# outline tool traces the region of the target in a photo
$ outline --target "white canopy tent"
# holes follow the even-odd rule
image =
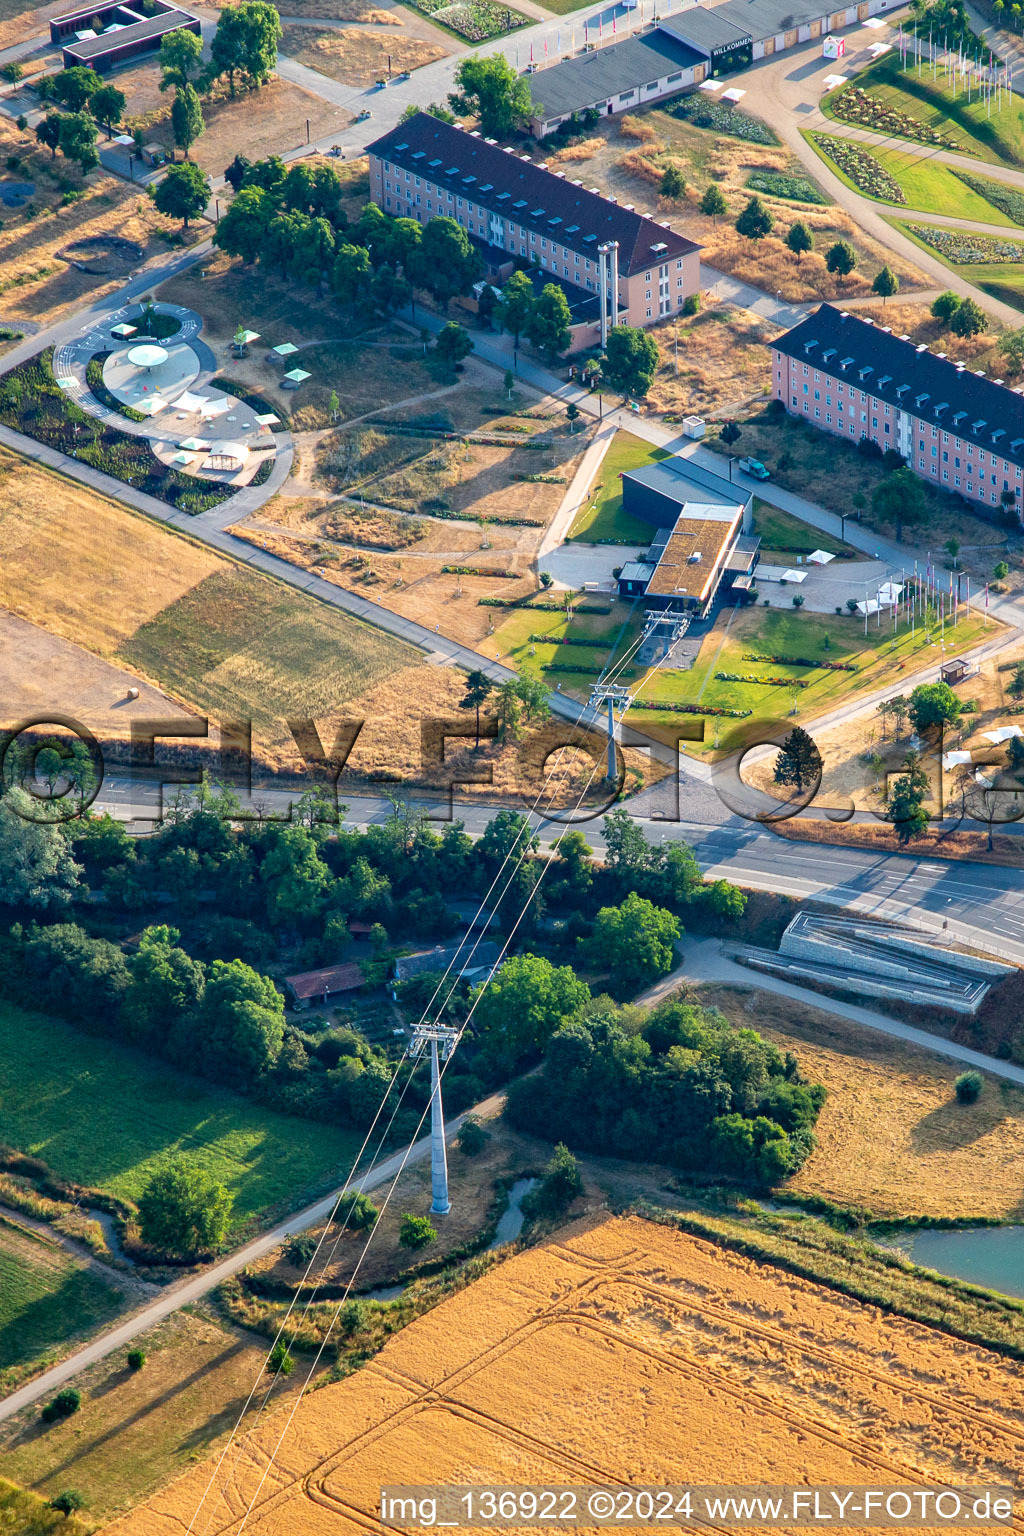
[[[826,565],[835,558],[834,554],[817,549],[807,556],[807,563],[822,566]]]
[[[996,730],[984,732],[986,739],[995,744],[1001,744],[1009,739],[1021,737],[1024,733],[1019,725],[1013,725],[997,728]]]
[[[942,755],[942,768],[947,771],[954,767],[972,762],[972,753],[969,751],[953,751]]]

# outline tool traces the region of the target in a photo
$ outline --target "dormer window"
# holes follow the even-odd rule
[[[957,427],[962,420],[966,419],[967,413],[966,411],[962,410],[955,412],[952,418],[952,424]]]
[[[877,384],[878,388],[883,388],[889,384],[892,380],[892,375],[883,375],[878,379]]]
[[[825,362],[829,361],[836,353],[837,349],[833,348],[827,348],[822,355],[822,361]]]
[[[1005,429],[998,429],[992,433],[992,442],[997,443],[1005,434]]]
[[[925,402],[930,399],[930,395],[926,392],[915,396],[915,404],[919,407]]]
[[[873,368],[869,365],[858,370],[858,375],[861,381],[865,380],[873,371]]]
[[[986,419],[981,419],[971,424],[971,430],[975,433],[980,433],[987,424]]]
[[[853,356],[848,356],[840,361],[840,367],[845,371],[848,366],[854,362]]]
[[[904,384],[897,387],[895,394],[896,393],[897,398],[901,398],[902,394],[909,390],[910,386]]]

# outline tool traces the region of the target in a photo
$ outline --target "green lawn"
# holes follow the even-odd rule
[[[574,697],[585,698],[597,674],[545,673],[541,668],[548,663],[581,665],[597,669],[606,666],[611,659],[623,657],[642,624],[642,614],[635,603],[617,600],[612,602],[610,614],[578,614],[569,622],[564,614],[524,609],[514,610],[492,637],[503,660],[510,658],[518,671],[543,680],[553,689],[560,683],[562,692]],[[576,646],[553,643],[559,639],[574,637],[593,638],[608,642],[600,646]],[[637,666],[622,678],[626,681],[641,675],[642,669]],[[530,640],[530,635],[551,636],[550,642]]]
[[[866,638],[862,617],[805,613],[791,608],[792,588],[772,584],[761,590],[768,595],[771,608],[725,609],[705,639],[695,666],[689,671],[655,671],[644,685],[643,698],[655,702],[698,702],[711,706],[751,710],[754,720],[787,716],[793,701],[791,690],[745,681],[717,681],[714,674],[719,671],[759,677],[777,676],[807,681],[809,686],[799,691],[799,716],[803,724],[854,696],[891,681],[899,670],[911,671],[940,658],[939,643],[928,644],[918,624],[914,640],[901,630],[894,650],[885,614],[880,629],[869,624]],[[787,655],[832,661],[850,661],[859,669],[852,674],[744,660],[744,653]],[[957,626],[955,646],[965,649],[982,639],[984,619],[980,616]],[[635,712],[631,718],[641,730],[645,721],[663,723],[686,718],[670,712]],[[705,747],[712,746],[717,722],[707,720]],[[743,722],[725,719],[719,722],[723,733]]]
[[[755,497],[753,512],[753,532],[761,537],[763,550],[803,554],[819,550],[835,554],[844,552],[857,553],[851,547],[832,535],[820,532],[794,516]]]
[[[923,212],[943,214],[988,225],[1018,228],[1016,224],[986,199],[971,189],[940,162],[920,157],[908,151],[878,148],[858,141],[855,148],[874,159],[898,182],[907,199],[907,208]],[[849,179],[811,135],[804,134],[816,153],[823,157],[843,182],[866,198],[873,195]],[[887,202],[885,196],[873,200]]]
[[[654,528],[652,524],[623,513],[620,477],[622,473],[671,456],[666,450],[655,448],[627,431],[619,431],[615,435],[599,470],[599,478],[592,487],[588,503],[578,515],[568,535],[569,540],[595,543],[604,540],[628,540],[640,546],[650,543]]]
[[[63,1536],[79,1536],[88,1528],[75,1517],[65,1518],[61,1513],[50,1508],[48,1502],[32,1492],[27,1491],[4,1479],[0,1479],[0,1529],[8,1536],[54,1536],[58,1532]]]
[[[0,1006],[0,1057],[5,1071],[0,1086],[0,1123],[5,1143],[40,1157],[65,1178],[135,1200],[154,1170],[184,1154],[227,1186],[234,1196],[236,1223],[280,1202],[296,1203],[313,1183],[346,1172],[360,1140],[353,1130],[277,1114],[110,1040],[81,1034],[59,1020],[4,1004]]]
[[[882,58],[855,77],[852,82],[889,107],[907,114],[930,130],[954,134],[960,138],[964,152],[994,163],[1024,164],[1024,103],[1014,94],[1007,105],[987,116],[985,101],[968,103],[963,90],[954,95],[940,80],[933,81],[923,67],[920,78],[914,69],[901,70],[897,54]],[[829,109],[834,93],[830,93],[821,102],[823,113],[833,116]]]
[[[9,1369],[34,1362],[59,1343],[104,1324],[118,1312],[124,1300],[122,1293],[100,1281],[53,1241],[0,1219],[0,1382]],[[0,1511],[0,1529],[7,1530]]]

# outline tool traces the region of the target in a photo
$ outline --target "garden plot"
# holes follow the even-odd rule
[[[506,5],[500,0],[407,0],[408,4],[435,23],[444,27],[466,42],[477,43],[507,34],[530,24],[531,18]]]
[[[507,1261],[408,1326],[373,1360],[346,1380],[303,1398],[292,1418],[274,1414],[255,1434],[229,1480],[211,1464],[199,1466],[113,1528],[109,1536],[169,1536],[189,1520],[209,1485],[210,1527],[230,1536],[244,1526],[259,1536],[360,1533],[375,1516],[382,1484],[459,1482],[469,1466],[481,1481],[503,1486],[575,1482],[582,1467],[604,1484],[639,1466],[652,1483],[849,1483],[1019,1483],[1023,1394],[1014,1362],[705,1240],[635,1218],[594,1217]],[[276,1447],[276,1475],[262,1482]]]
[[[280,52],[295,61],[345,84],[366,86],[387,76],[389,68],[393,73],[413,70],[447,56],[448,51],[437,42],[410,35],[397,34],[391,29],[377,31],[368,26],[318,28],[312,25],[286,23],[283,30]]]

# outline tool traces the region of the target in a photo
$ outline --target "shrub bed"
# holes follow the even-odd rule
[[[984,198],[1016,223],[1024,227],[1024,195],[1016,188],[958,168],[950,167],[955,175],[973,191]]]
[[[907,200],[902,188],[874,157],[850,141],[816,131],[811,137],[815,144],[822,150],[857,189],[872,197],[887,203],[905,205]]]
[[[475,568],[463,565],[442,565],[442,573],[509,579],[516,579],[516,573],[506,569],[486,567]]]
[[[771,171],[757,171],[749,177],[746,184],[748,189],[776,197],[816,205],[826,205],[828,200],[809,179]]]
[[[577,638],[569,637],[555,637],[537,634],[532,634],[528,637],[531,642],[559,645],[568,645],[581,647],[602,648],[607,649],[608,642],[604,639],[581,637]]]
[[[781,654],[744,653],[742,659],[756,662],[824,669],[834,671],[856,672],[857,668],[854,664],[833,661],[819,660]]]
[[[0,422],[180,510],[195,514],[214,506],[235,493],[236,486],[209,483],[160,463],[144,438],[132,436],[87,414],[59,388],[52,371],[52,346],[4,376],[0,384]]]
[[[684,98],[673,107],[672,112],[675,117],[699,127],[714,129],[746,141],[768,146],[777,146],[781,142],[768,125],[744,112],[727,106],[720,102],[707,100],[703,95],[697,94]]]
[[[748,683],[761,685],[802,689],[810,686],[809,680],[790,679],[778,677],[761,677],[750,674],[742,675],[720,671],[715,673],[716,680],[729,681],[742,681]]]
[[[630,706],[630,710],[662,711],[722,718],[749,718],[753,712],[749,709],[735,709],[705,705],[667,702],[656,702],[644,700],[634,700]]]
[[[909,114],[893,107],[858,86],[847,86],[838,93],[829,104],[832,112],[839,119],[862,127],[955,151],[962,150],[962,143],[952,136],[935,131]]]
[[[907,228],[915,237],[936,251],[946,260],[955,265],[998,264],[1015,264],[1024,262],[1024,245],[1013,241],[977,235],[967,231],[930,226],[908,225]]]
[[[131,421],[141,423],[148,419],[145,415],[120,401],[107,387],[103,379],[103,366],[106,359],[110,354],[102,351],[89,359],[86,368],[86,381],[90,391],[98,402],[110,409],[117,411]]]

